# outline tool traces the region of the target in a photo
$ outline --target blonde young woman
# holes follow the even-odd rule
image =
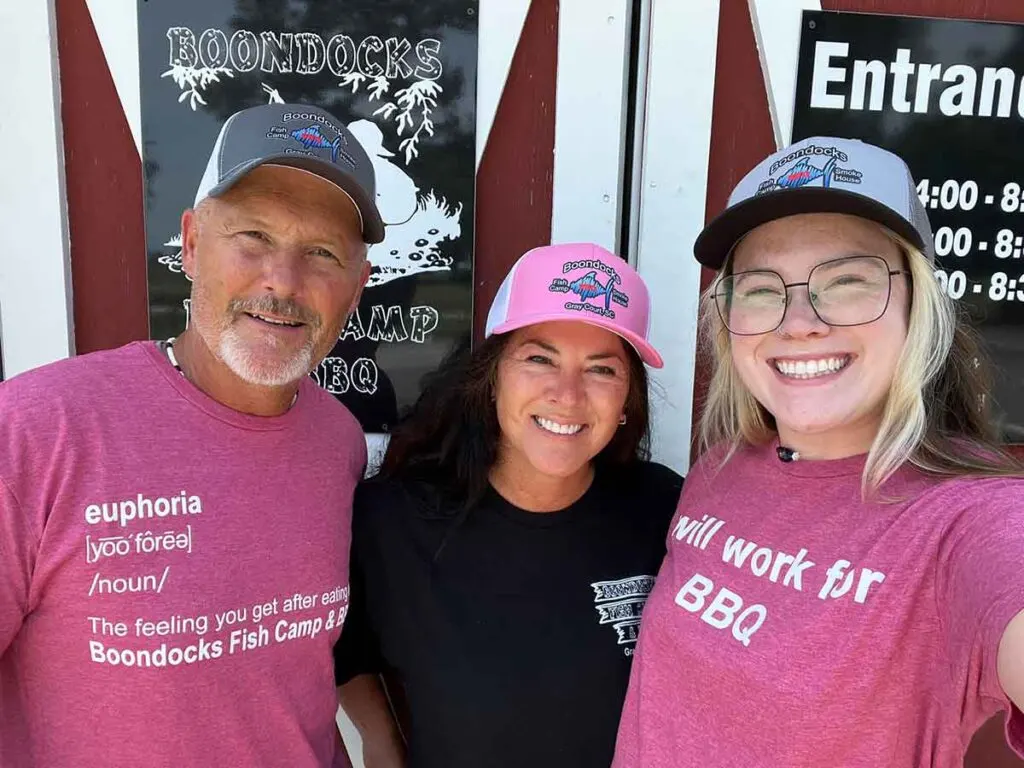
[[[742,766],[901,768],[960,766],[972,734],[990,715],[1005,711],[1008,741],[1019,753],[1024,745],[1024,487],[1020,465],[1001,450],[991,432],[975,349],[934,278],[932,235],[908,169],[897,156],[863,142],[822,137],[804,140],[763,160],[734,190],[727,209],[697,238],[695,256],[720,274],[704,299],[705,322],[714,347],[715,369],[701,427],[706,452],[689,475],[668,541],[668,552],[647,605],[616,749],[616,768],[727,768]]]

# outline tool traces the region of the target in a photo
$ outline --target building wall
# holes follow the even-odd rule
[[[56,0],[57,32],[60,62],[61,116],[64,129],[64,146],[74,311],[75,348],[78,354],[108,348],[148,337],[148,314],[143,207],[143,185],[141,161],[86,0]]]
[[[87,0],[51,0],[55,5],[63,153],[74,324],[74,351],[81,353],[115,346],[148,336],[141,160],[104,48]],[[479,167],[476,220],[475,333],[480,336],[486,309],[505,271],[522,252],[551,238],[554,185],[559,0],[532,0]],[[760,30],[750,14],[759,0],[720,0],[710,148],[707,154],[706,215],[720,211],[732,186],[756,161],[775,148],[778,132],[773,124],[757,41]],[[1017,0],[824,0],[818,6],[827,9],[1024,22],[1024,4]],[[1000,724],[993,720],[974,741],[967,764],[973,768],[1021,765],[1003,745]],[[708,359],[697,352],[694,417],[707,384]],[[687,258],[688,244],[683,242],[671,258]],[[679,333],[691,338],[696,317],[690,326]],[[791,0],[769,0],[778,6],[791,5]],[[700,280],[703,287],[711,277],[705,270]],[[696,72],[681,72],[678,77],[696,77]]]

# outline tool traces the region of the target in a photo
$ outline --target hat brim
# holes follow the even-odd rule
[[[661,356],[650,343],[636,333],[623,328],[610,319],[597,316],[566,317],[566,312],[552,312],[527,315],[498,325],[492,329],[489,335],[499,335],[529,326],[547,322],[581,322],[607,330],[622,338],[630,344],[638,354],[643,362],[653,368],[662,368],[664,364]]]
[[[872,198],[853,192],[833,188],[805,187],[771,192],[750,198],[727,209],[709,223],[698,236],[694,244],[694,254],[698,262],[711,269],[720,269],[731,251],[742,238],[756,227],[779,218],[806,213],[843,213],[871,220],[883,225],[913,244],[927,254],[927,247],[918,231],[904,218],[894,210]]]
[[[230,171],[217,185],[210,189],[207,195],[215,197],[224,193],[256,168],[265,165],[285,166],[307,171],[335,185],[348,196],[355,206],[360,218],[363,241],[368,244],[376,244],[384,240],[384,224],[375,201],[370,198],[356,178],[330,163],[310,156],[287,153],[280,153],[262,157],[240,165]]]

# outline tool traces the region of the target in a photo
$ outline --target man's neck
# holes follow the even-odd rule
[[[294,382],[281,387],[264,387],[246,382],[229,369],[209,348],[201,337],[194,330],[187,329],[174,340],[173,348],[175,356],[184,376],[194,385],[213,399],[228,407],[240,412],[260,416],[277,416],[286,412],[294,400],[300,382]]]

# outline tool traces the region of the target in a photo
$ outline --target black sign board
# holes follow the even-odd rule
[[[1024,442],[1024,295],[1024,166],[1014,160],[1024,143],[1024,25],[832,12],[805,12],[803,16],[792,140],[818,135],[858,138],[886,148],[903,157],[912,171],[935,234],[938,261],[936,275],[947,294],[959,302],[976,324],[997,369],[996,401],[1001,433],[1011,442]]]
[[[332,352],[311,375],[350,408],[368,432],[386,432],[400,409],[416,399],[422,378],[454,347],[470,337],[472,316],[472,258],[475,179],[475,109],[477,57],[477,0],[138,0],[148,277],[151,337],[164,339],[181,331],[188,321],[189,283],[180,270],[180,213],[191,204],[221,124],[236,110],[268,102],[309,103],[322,106],[345,122],[367,150],[376,168],[379,206],[388,229],[385,241],[370,248],[371,278],[357,313],[353,315]]]

